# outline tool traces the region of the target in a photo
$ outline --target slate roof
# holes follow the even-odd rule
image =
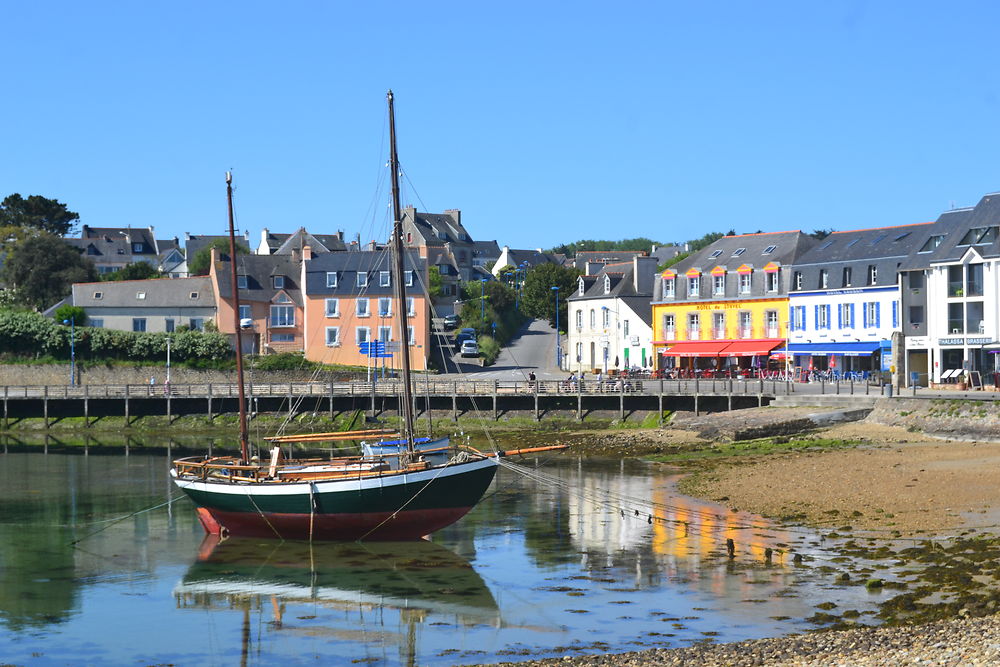
[[[876,269],[876,286],[896,285],[897,273],[903,262],[925,242],[928,231],[935,223],[918,223],[916,224],[834,232],[822,239],[810,250],[804,253],[794,262],[793,270],[802,274],[802,291],[868,286],[868,271],[873,265]],[[850,268],[850,283],[846,281],[845,268]],[[822,271],[826,271],[826,287],[822,286]]]
[[[192,260],[197,252],[217,240],[225,241],[228,245],[229,239],[229,235],[194,235],[187,233],[185,235],[185,256],[187,260]],[[247,232],[241,237],[237,237],[236,242],[249,247],[249,237]]]
[[[247,276],[247,288],[238,290],[241,302],[269,302],[279,293],[284,291],[296,305],[302,306],[302,297],[299,281],[299,262],[293,261],[290,255],[250,255],[238,255],[237,262],[237,274]],[[219,294],[224,300],[231,297],[231,272],[228,255],[223,255],[216,267]],[[274,288],[272,278],[275,274],[285,276],[283,288]]]
[[[454,244],[473,244],[472,237],[460,222],[460,214],[456,210],[454,218],[450,212],[440,213],[425,213],[416,211],[414,207],[406,207],[402,212],[404,234],[411,233],[422,241],[418,243],[416,237],[406,245],[413,246],[440,246],[447,242]]]
[[[80,240],[102,241],[106,243],[114,243],[122,240],[127,244],[128,250],[127,254],[157,255],[157,248],[152,228],[112,227],[91,227],[87,225],[82,225]],[[133,244],[137,244],[141,246],[138,250],[134,249]]]
[[[289,254],[305,245],[311,246],[314,254],[338,251],[346,251],[347,247],[342,238],[338,235],[319,234],[315,235],[308,232],[301,226],[297,231],[289,235],[279,235],[286,237],[278,246],[271,248],[271,254]],[[269,238],[267,245],[271,246]]]
[[[391,254],[385,251],[358,251],[347,253],[326,253],[314,256],[306,265],[306,294],[311,295],[379,296],[393,296],[392,284],[386,287],[380,286],[379,273],[383,271],[391,271]],[[420,258],[416,251],[406,251],[404,255],[404,271],[414,271],[418,273],[414,278],[414,284],[408,291],[408,296],[423,296],[423,285],[426,281],[424,260]],[[357,274],[362,271],[368,273],[367,287],[357,288]],[[327,287],[326,274],[329,272],[336,272],[338,280],[336,287]]]
[[[508,254],[509,264],[516,267],[526,262],[530,268],[541,264],[550,263],[561,265],[563,262],[558,255],[548,253],[544,253],[538,250],[530,249],[514,249],[508,248]]]
[[[924,243],[929,243],[932,237],[940,237],[940,243],[928,251],[922,251],[923,243],[919,244],[899,269],[903,271],[929,268],[933,264],[943,262],[957,262],[973,247],[983,258],[994,258],[1000,256],[1000,238],[996,234],[991,242],[974,245],[969,245],[964,242],[969,231],[973,229],[1000,226],[1000,193],[986,194],[974,207],[951,210],[943,213],[924,235]]]
[[[188,278],[160,278],[143,280],[79,283],[73,284],[73,305],[86,308],[132,307],[141,308],[215,308],[214,292],[211,280],[205,276]],[[101,298],[94,298],[97,293],[101,294]],[[198,294],[194,299],[191,294]],[[141,293],[143,298],[137,297]]]

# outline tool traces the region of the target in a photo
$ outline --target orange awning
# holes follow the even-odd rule
[[[728,341],[682,341],[674,344],[664,353],[666,356],[685,357],[717,357],[722,356],[722,351],[729,345]]]
[[[765,356],[770,354],[772,350],[785,344],[785,339],[758,339],[756,340],[745,340],[730,342],[723,351],[723,356],[730,356],[734,357],[745,356]]]

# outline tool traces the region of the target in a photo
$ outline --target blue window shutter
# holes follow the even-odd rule
[[[794,330],[794,306],[790,305],[788,315],[788,331]]]
[[[843,314],[843,309],[842,305],[838,304],[838,310],[837,308],[838,316],[838,329],[844,329]]]
[[[820,319],[819,314],[820,310],[820,305],[814,305],[814,328],[819,329]]]
[[[863,305],[863,327],[866,328],[869,326],[868,317],[869,309],[866,301]]]
[[[805,313],[806,315],[806,310],[805,306],[799,306],[799,326],[800,330],[806,330],[806,320]]]
[[[825,305],[826,313],[826,329],[831,329],[832,328],[831,305],[827,304]]]
[[[851,302],[849,309],[849,326],[854,329],[855,323],[855,304]]]
[[[876,328],[880,327],[880,302],[875,302],[875,326]]]
[[[893,329],[898,328],[898,301],[892,301],[892,325]]]

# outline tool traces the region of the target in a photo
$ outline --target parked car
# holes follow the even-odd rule
[[[460,320],[459,316],[455,314],[444,316],[443,321],[443,325],[445,330],[451,330],[457,327]]]
[[[460,348],[464,342],[470,340],[475,342],[477,338],[475,329],[471,328],[462,328],[455,338],[455,346]]]
[[[474,340],[466,340],[461,344],[460,355],[463,357],[474,357],[479,355],[478,343]]]

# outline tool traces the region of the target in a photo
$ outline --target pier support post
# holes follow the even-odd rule
[[[493,416],[493,420],[494,422],[498,421],[497,395],[498,393],[498,381],[494,379],[493,386],[492,404]]]
[[[583,422],[582,405],[582,394],[583,376],[582,371],[577,381],[577,422]]]
[[[623,388],[619,391],[620,399],[620,411],[619,409],[620,417],[620,422],[624,422],[625,417],[624,402],[624,390]]]
[[[694,412],[695,416],[699,416],[699,397],[698,393],[695,393],[693,399],[694,397]]]
[[[44,427],[47,429],[49,425],[48,410],[48,386],[46,385],[43,391],[43,400],[44,422]]]
[[[172,405],[171,401],[172,399],[171,392],[169,388],[165,388],[166,398],[166,403],[167,423],[168,427],[172,422]],[[190,386],[189,391],[190,393]]]
[[[209,422],[213,421],[213,395],[212,384],[208,382],[207,389],[207,416]]]
[[[332,421],[334,418],[334,384],[332,379],[329,384],[329,419]]]
[[[452,418],[453,422],[457,422],[458,417],[457,404],[457,384],[454,380],[452,383],[451,399],[452,397]]]
[[[124,402],[125,400],[124,407],[125,426],[127,427],[130,425],[129,396],[129,386],[128,384],[125,385]]]
[[[88,385],[85,385],[84,390],[83,406],[84,410],[84,428],[90,428],[89,417],[89,396]]]
[[[534,417],[536,422],[540,420],[539,404],[538,391],[538,381],[536,381],[533,386],[534,400]]]

